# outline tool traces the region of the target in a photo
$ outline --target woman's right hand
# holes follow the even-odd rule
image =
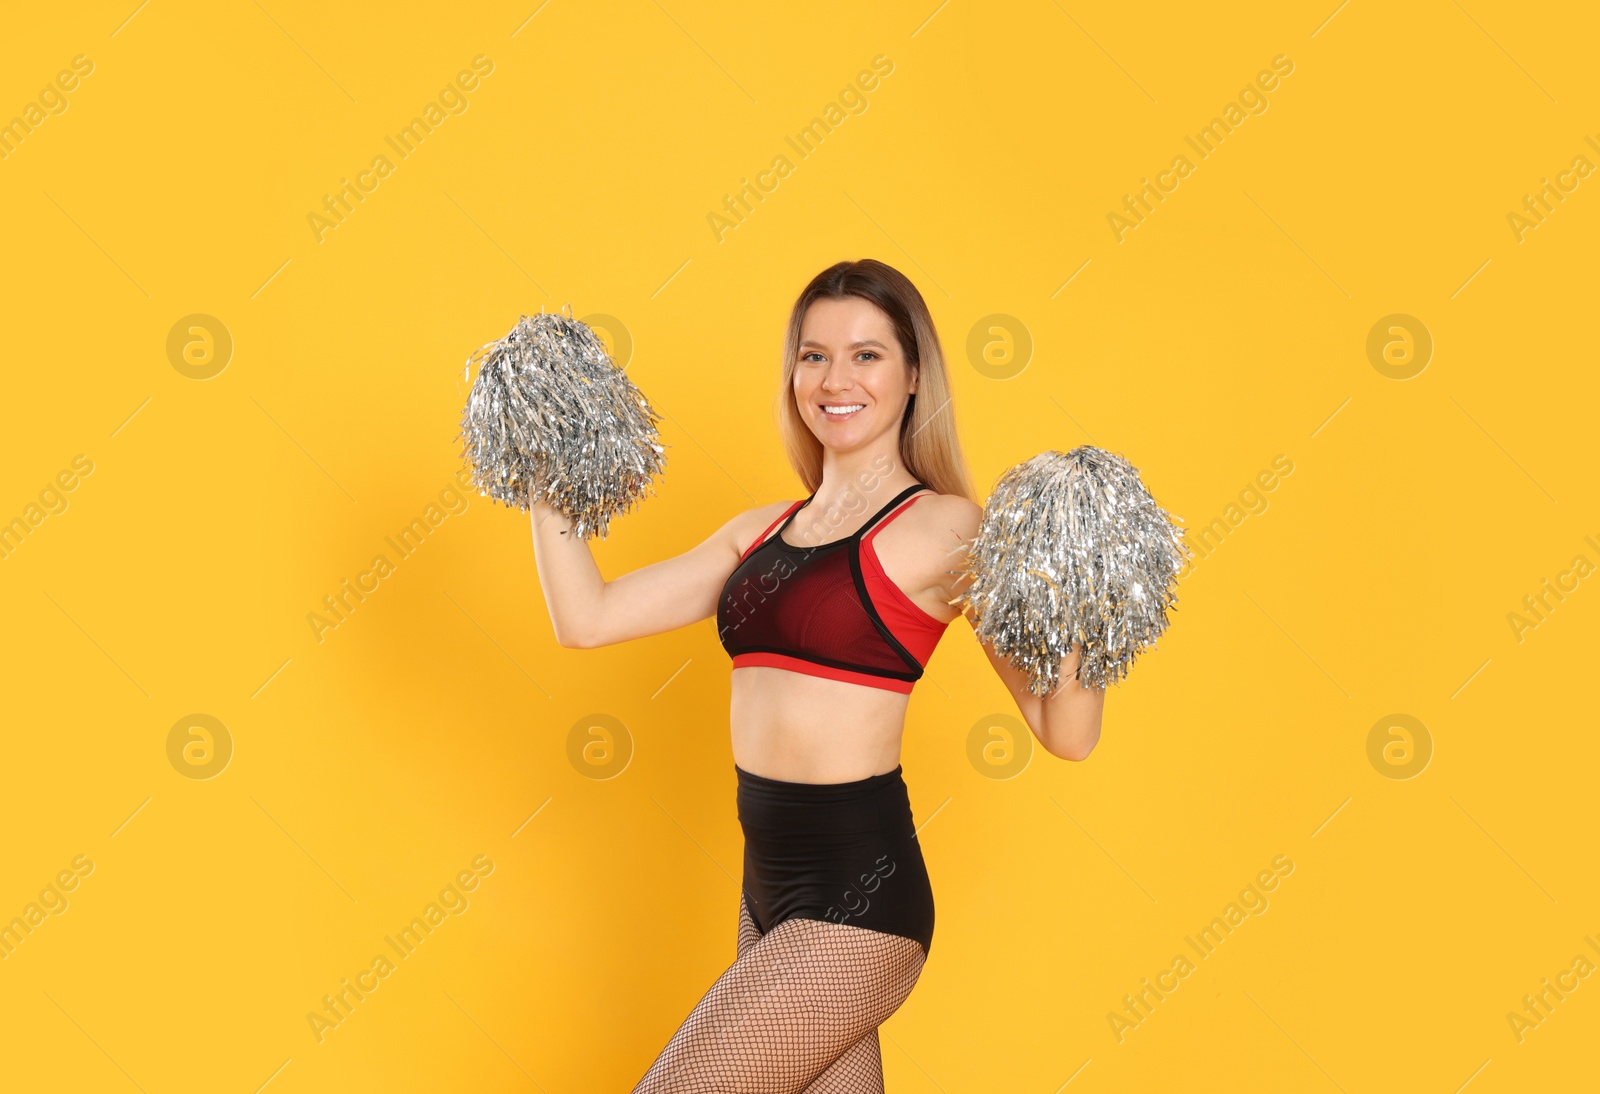
[[[591,648],[670,631],[714,616],[724,583],[737,564],[743,551],[790,503],[780,502],[739,513],[690,550],[606,581],[601,574],[588,542],[571,533],[571,521],[547,502],[535,501],[530,509],[536,565],[558,643],[567,648]]]

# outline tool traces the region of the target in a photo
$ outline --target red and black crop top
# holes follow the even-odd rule
[[[850,536],[808,548],[784,542],[782,532],[815,494],[794,504],[748,548],[723,588],[717,615],[720,642],[732,658],[733,667],[767,666],[909,694],[947,626],[926,612],[888,578],[870,542],[875,533],[913,502],[905,499],[928,487],[918,482],[900,493]]]

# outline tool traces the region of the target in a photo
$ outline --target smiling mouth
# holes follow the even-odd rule
[[[864,404],[851,404],[846,406],[839,406],[823,405],[822,409],[826,418],[832,420],[847,420],[864,408]]]

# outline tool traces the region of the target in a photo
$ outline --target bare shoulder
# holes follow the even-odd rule
[[[983,516],[983,507],[963,496],[954,494],[924,495],[911,509],[912,513],[919,510],[918,518],[920,526],[946,540],[950,546],[972,539],[978,532]]]
[[[943,581],[952,557],[977,535],[982,519],[983,508],[962,495],[924,494],[903,515],[908,518],[904,538],[918,542],[920,557],[941,576],[937,580]]]
[[[723,527],[722,532],[732,544],[735,554],[741,557],[756,540],[794,504],[794,500],[782,500],[744,510],[733,517]]]
[[[880,552],[891,556],[887,561],[893,575],[918,605],[935,618],[948,622],[960,613],[951,604],[964,574],[963,548],[977,533],[982,517],[982,508],[962,495],[924,494],[894,524],[907,524],[900,539]]]

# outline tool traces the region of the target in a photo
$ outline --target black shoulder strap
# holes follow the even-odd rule
[[[792,509],[781,525],[770,538],[779,538],[802,509],[806,508],[816,496],[816,491],[813,491],[806,499]]]
[[[884,517],[894,510],[899,504],[919,491],[931,489],[920,481],[906,488],[894,497],[856,531],[851,538],[859,539]]]

